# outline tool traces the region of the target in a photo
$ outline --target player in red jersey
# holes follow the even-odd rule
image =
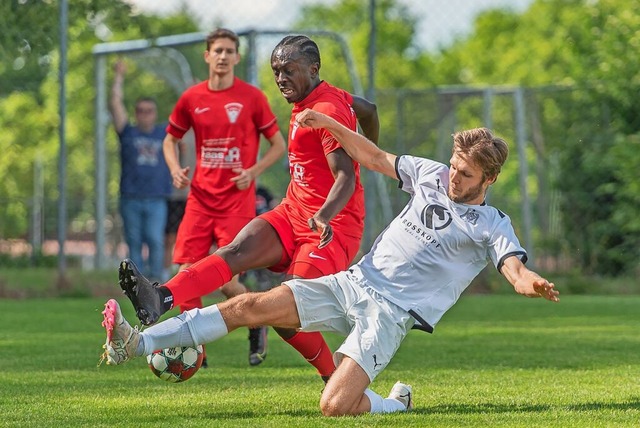
[[[321,111],[352,130],[356,129],[356,109],[362,129],[371,140],[378,141],[378,119],[375,105],[322,81],[319,76],[320,56],[317,44],[306,36],[286,36],[275,48],[271,57],[271,64],[276,83],[285,99],[294,105],[289,130],[289,156],[291,179],[285,198],[276,208],[254,219],[240,231],[231,244],[221,247],[213,254],[182,271],[162,286],[151,285],[127,260],[120,265],[120,285],[134,305],[138,318],[146,325],[155,323],[161,315],[175,304],[180,304],[194,297],[207,294],[229,281],[232,276],[249,269],[268,267],[275,271],[285,271],[288,278],[314,278],[346,269],[358,251],[364,223],[364,194],[359,177],[359,168],[330,133],[322,129],[300,128],[295,121],[295,114],[307,108]],[[293,330],[276,329],[280,335],[309,361],[326,381],[335,368],[332,355],[320,333],[304,333]]]
[[[163,150],[176,188],[190,187],[185,212],[177,233],[173,262],[180,265],[182,271],[209,254],[212,245],[219,248],[230,243],[238,232],[255,216],[255,179],[285,153],[285,142],[266,97],[259,89],[237,78],[234,73],[234,67],[240,60],[238,36],[230,30],[219,29],[207,35],[204,59],[209,66],[209,80],[193,85],[181,95],[170,116]],[[193,179],[189,179],[190,167],[181,166],[176,148],[188,129],[193,129],[195,137],[196,164]],[[235,275],[220,290],[228,298],[248,291]],[[194,298],[180,302],[181,311],[202,307],[201,295],[193,294]],[[270,145],[259,161],[260,135],[266,136]],[[259,328],[250,329],[250,336],[264,337]]]

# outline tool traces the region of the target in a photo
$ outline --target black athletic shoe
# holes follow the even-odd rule
[[[136,314],[143,325],[151,325],[157,322],[160,317],[165,311],[163,307],[162,295],[157,288],[159,283],[152,283],[142,275],[134,263],[129,259],[125,259],[120,263],[119,272],[119,284],[125,294],[130,300],[135,308]]]
[[[261,327],[253,328],[249,328],[249,340],[250,344],[249,353],[249,365],[254,366],[261,364],[267,356],[267,332],[268,330],[266,326]]]

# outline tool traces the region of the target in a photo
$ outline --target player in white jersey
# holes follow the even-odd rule
[[[325,129],[331,132],[350,156],[364,166],[398,180],[401,188],[412,196],[408,204],[377,239],[369,253],[347,271],[315,279],[294,279],[267,292],[243,294],[216,305],[190,311],[149,328],[141,333],[131,327],[123,318],[116,300],[108,301],[104,312],[107,334],[105,357],[109,364],[119,364],[136,356],[146,355],[157,349],[176,346],[191,346],[215,340],[242,326],[268,325],[312,331],[334,331],[348,336],[335,354],[337,368],[324,389],[320,403],[322,414],[332,416],[409,410],[412,406],[411,387],[398,381],[386,399],[367,387],[386,366],[412,327],[431,332],[444,313],[457,301],[462,292],[490,260],[521,295],[557,302],[559,293],[550,282],[525,267],[526,253],[519,243],[508,216],[485,204],[486,190],[496,180],[508,153],[507,143],[483,127],[455,133],[450,167],[427,159],[409,156],[397,156],[382,150],[362,136],[348,129],[329,117],[313,110],[304,110],[295,119],[300,126]],[[331,227],[320,223],[322,229]]]
[[[442,164],[427,159],[401,155],[395,159],[395,173],[402,189],[411,195],[411,199],[399,216],[395,218],[376,240],[371,250],[352,269],[354,274],[383,297],[424,320],[433,327],[445,312],[453,305],[464,290],[486,265],[489,258],[500,271],[507,257],[515,256],[526,262],[526,253],[519,243],[508,216],[484,203],[474,204],[454,202],[449,196],[449,168]]]

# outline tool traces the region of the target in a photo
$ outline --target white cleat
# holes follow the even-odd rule
[[[131,359],[136,356],[136,352],[140,339],[138,327],[132,328],[123,316],[116,300],[110,299],[105,305],[105,309],[102,313],[104,317],[102,324],[106,331],[106,341],[103,347],[105,350],[103,354],[101,362],[106,359],[108,365],[119,365]]]
[[[407,411],[413,409],[412,391],[412,387],[398,381],[394,385],[391,390],[387,398],[394,399],[401,402],[405,407]]]

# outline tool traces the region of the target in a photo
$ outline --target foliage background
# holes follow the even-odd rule
[[[640,173],[640,116],[635,98],[640,86],[639,57],[633,53],[640,44],[640,3],[630,0],[536,0],[523,12],[504,9],[486,11],[476,18],[471,32],[436,50],[420,49],[416,19],[406,4],[393,0],[376,1],[376,68],[374,93],[381,119],[381,146],[394,152],[405,150],[432,158],[438,156],[438,121],[445,118],[440,93],[452,88],[523,87],[526,91],[528,134],[527,162],[533,172],[529,184],[537,209],[534,242],[530,244],[546,269],[578,274],[633,277],[640,272]],[[11,0],[0,4],[0,23],[5,30],[0,37],[0,154],[0,241],[29,240],[36,165],[42,165],[45,200],[45,238],[56,238],[56,221],[58,134],[58,3],[45,0]],[[76,0],[69,9],[69,39],[67,87],[68,213],[72,238],[91,239],[94,208],[94,68],[91,50],[96,43],[149,38],[204,30],[196,12],[186,8],[172,16],[142,15],[124,1]],[[369,47],[368,1],[343,0],[327,4],[307,2],[292,30],[316,29],[336,31],[348,40],[362,81],[367,83],[366,66]],[[149,92],[160,100],[160,117],[167,116],[177,95],[148,73],[136,72],[135,64],[126,89],[127,102]],[[491,197],[513,217],[515,225],[521,225],[518,185],[518,162],[509,161]],[[323,79],[353,90],[336,48],[323,46]],[[274,87],[268,65],[260,63],[260,86],[266,91],[286,131],[289,109]],[[481,98],[456,100],[455,127],[478,126]],[[513,104],[502,98],[496,101],[493,121],[497,132],[513,142]],[[117,144],[109,131],[109,206],[117,207],[118,175]],[[264,180],[281,195],[287,182],[285,168],[275,169]],[[198,78],[207,76],[198,50],[185,52]],[[403,201],[389,181],[390,203],[396,211]],[[222,19],[214,24],[234,27],[233,18]],[[401,118],[398,114],[399,99],[407,112]],[[114,216],[113,229],[119,228]]]

